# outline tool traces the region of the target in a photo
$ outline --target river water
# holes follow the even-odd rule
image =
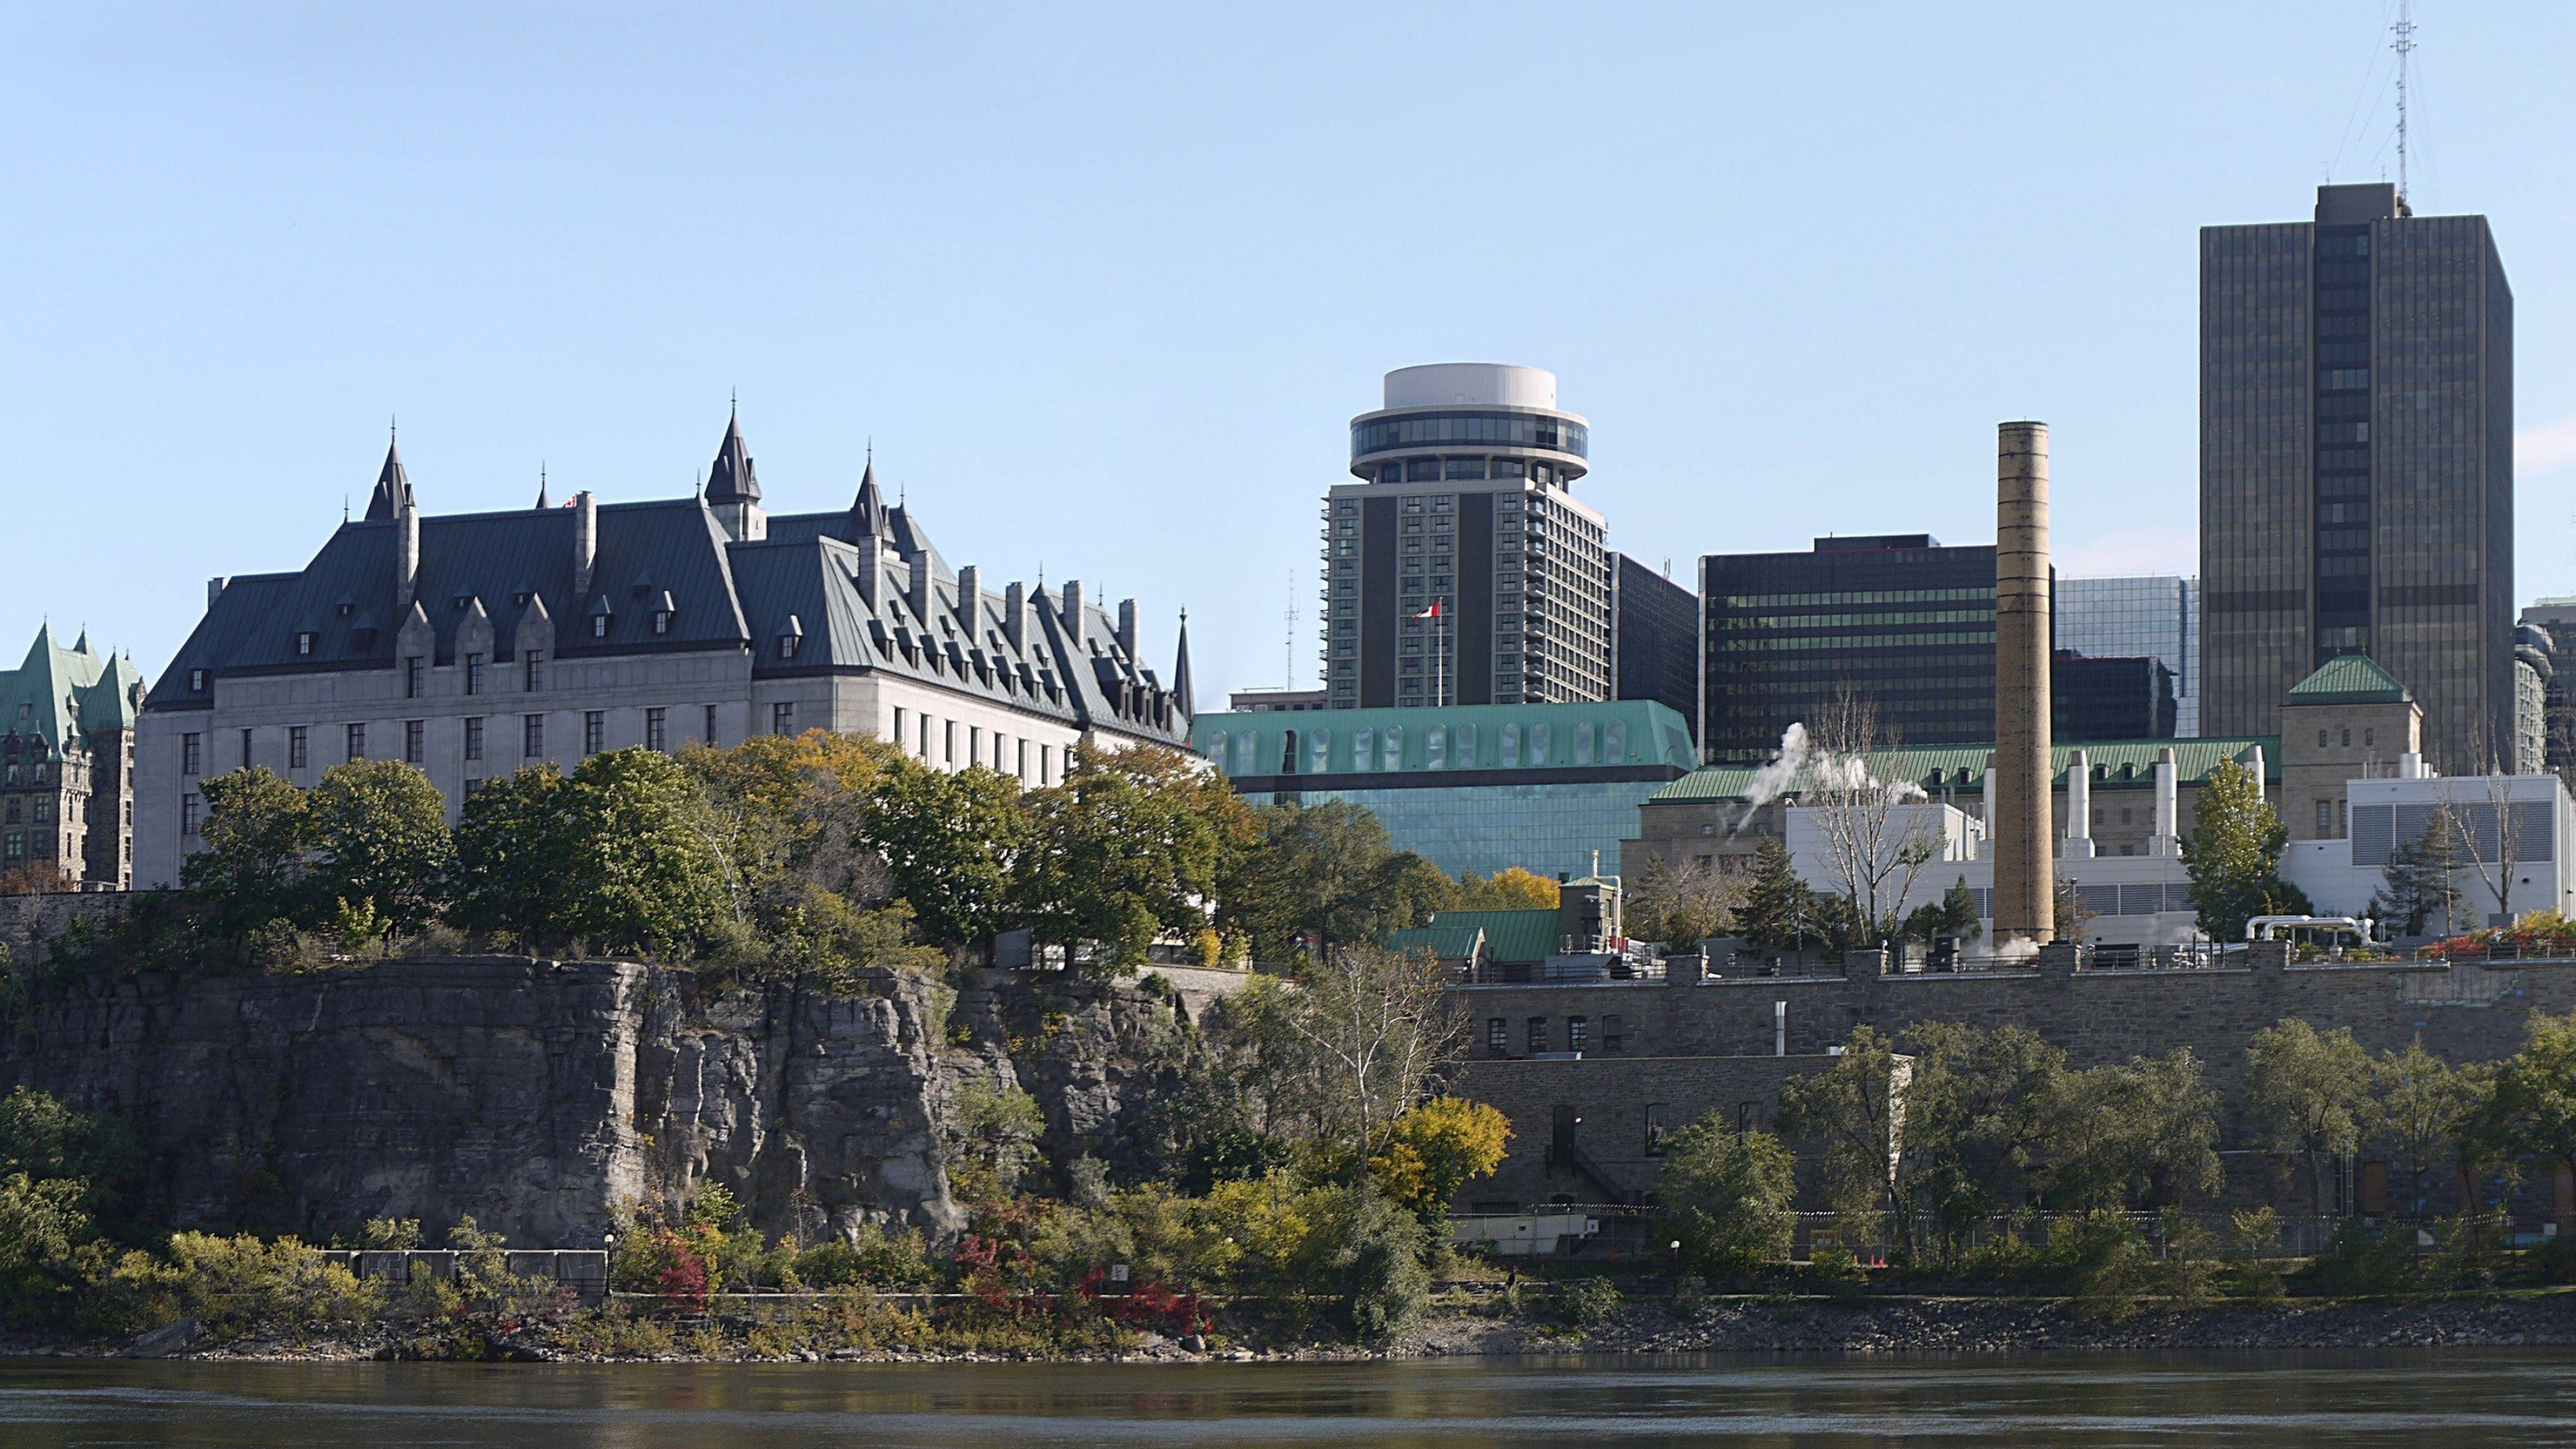
[[[2039,1357],[2035,1358],[1577,1358],[1499,1363],[1132,1365],[477,1366],[0,1360],[0,1449],[74,1445],[524,1446],[528,1449],[802,1449],[806,1446],[1232,1446],[1882,1445],[1892,1443],[2191,1446],[2406,1446],[2411,1449],[2576,1445],[2576,1362],[2564,1351]]]

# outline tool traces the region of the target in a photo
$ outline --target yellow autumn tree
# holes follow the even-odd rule
[[[1512,1131],[1506,1116],[1490,1105],[1450,1096],[1432,1098],[1401,1114],[1389,1128],[1384,1142],[1369,1158],[1370,1171],[1389,1198],[1424,1217],[1441,1212],[1465,1183],[1491,1175],[1501,1163]]]

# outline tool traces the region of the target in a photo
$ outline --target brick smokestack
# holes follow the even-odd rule
[[[1997,942],[2026,941],[2042,945],[2054,939],[2052,850],[2050,650],[2051,645],[2047,427],[2044,423],[2024,421],[2000,424],[1996,604],[1996,784],[1992,916]]]

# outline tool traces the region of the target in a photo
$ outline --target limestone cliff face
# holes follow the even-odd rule
[[[946,1230],[962,1216],[949,1195],[937,1130],[948,1090],[936,987],[888,976],[854,999],[778,988],[709,992],[689,973],[622,963],[449,957],[293,975],[89,977],[39,990],[0,1021],[0,1086],[31,1084],[83,1109],[114,1111],[135,1126],[148,1147],[147,1211],[170,1226],[331,1233],[375,1216],[419,1217],[435,1232],[463,1213],[527,1246],[593,1246],[623,1199],[679,1205],[706,1180],[733,1188],[764,1228],[814,1238],[875,1218]]]

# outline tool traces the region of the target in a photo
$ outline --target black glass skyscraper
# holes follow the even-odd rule
[[[2313,222],[2213,227],[2202,230],[2201,509],[2204,734],[2277,734],[2281,696],[2309,672],[2337,654],[2365,653],[2410,688],[2425,710],[2426,747],[2441,767],[2462,772],[2511,755],[2513,732],[2512,296],[2485,217],[2414,217],[2391,185],[2321,186]]]

